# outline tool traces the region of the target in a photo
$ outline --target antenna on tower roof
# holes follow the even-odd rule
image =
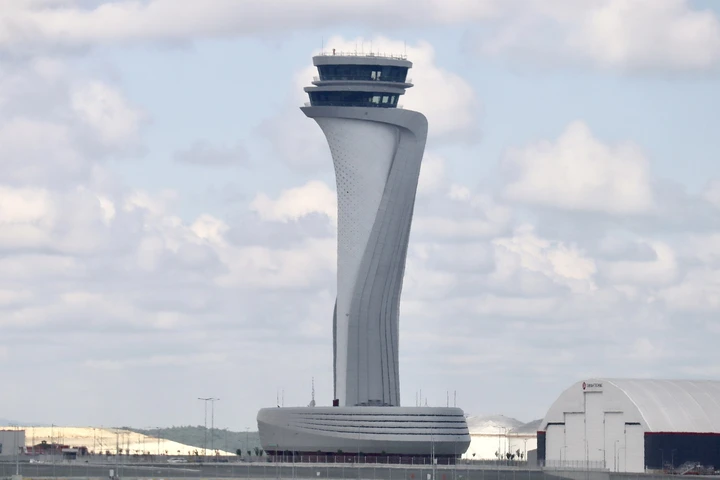
[[[321,55],[324,55],[324,37],[321,37]]]
[[[315,392],[314,381],[314,377],[312,377],[312,386],[311,401],[308,407],[315,407],[316,404],[315,399]]]

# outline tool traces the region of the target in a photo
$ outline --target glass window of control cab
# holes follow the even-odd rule
[[[318,70],[321,81],[339,81],[343,80],[368,81],[379,81],[401,83],[406,81],[408,71],[408,67],[390,66],[364,65],[318,65]]]
[[[312,106],[346,106],[367,107],[390,108],[396,107],[398,94],[381,94],[369,92],[324,91],[312,91],[309,95]]]

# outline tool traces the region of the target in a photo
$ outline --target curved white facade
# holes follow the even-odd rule
[[[354,119],[319,117],[315,119],[325,134],[331,151],[335,169],[338,200],[337,291],[335,342],[344,347],[349,341],[348,331],[351,302],[356,286],[361,262],[366,249],[383,195],[390,168],[394,158],[399,136],[398,128],[391,125]],[[335,362],[336,379],[336,392],[346,392],[347,355],[336,355]],[[382,398],[382,392],[376,391],[368,395],[374,398]]]
[[[305,407],[301,408],[263,408],[257,416],[261,443],[267,452],[276,452],[335,453],[339,451],[349,453],[420,456],[424,455],[455,456],[462,454],[471,442],[462,410],[458,408],[402,407]]]
[[[306,115],[315,119],[326,135],[335,167],[338,201],[338,286],[334,325],[334,349],[335,395],[340,405],[349,406],[375,405],[400,406],[398,351],[399,307],[409,235],[420,168],[427,135],[427,120],[418,112],[396,109],[318,106],[302,108]]]

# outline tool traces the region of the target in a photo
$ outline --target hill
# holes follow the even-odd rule
[[[149,429],[137,429],[130,427],[124,427],[129,430],[146,435],[150,437],[165,439],[171,441],[195,447],[199,449],[206,448],[210,450],[211,446],[215,449],[219,449],[228,452],[236,452],[239,448],[244,454],[249,450],[253,450],[260,445],[258,432],[237,432],[224,429],[207,430],[202,426],[174,426],[169,428]],[[205,444],[206,436],[207,432],[207,444]]]

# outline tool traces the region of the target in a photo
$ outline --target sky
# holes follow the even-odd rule
[[[332,161],[322,131],[299,110],[314,74],[311,56],[325,50],[408,54],[414,85],[399,104],[427,115],[430,131],[420,179],[401,306],[400,335],[401,396],[404,405],[414,406],[420,390],[427,405],[446,406],[448,394],[469,414],[502,414],[526,421],[541,418],[563,389],[587,377],[716,378],[720,375],[720,60],[720,2],[678,0],[271,0],[0,0],[0,382],[3,386],[0,417],[28,422],[76,425],[153,427],[204,423],[204,405],[197,397],[215,397],[215,426],[254,431],[259,407],[308,405],[313,381],[319,406],[332,403],[332,315],[336,285],[336,203]]]

